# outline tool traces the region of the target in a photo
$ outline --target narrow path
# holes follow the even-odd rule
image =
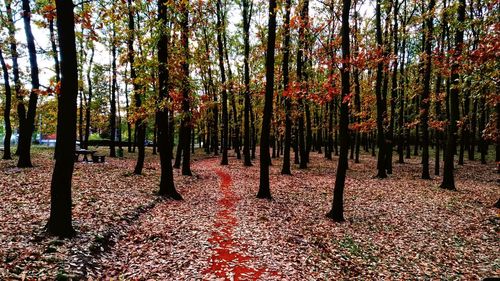
[[[252,268],[246,263],[256,258],[245,255],[244,253],[238,252],[237,248],[242,248],[242,243],[234,240],[233,235],[234,230],[238,225],[238,221],[235,214],[237,202],[241,199],[232,191],[232,180],[230,175],[219,168],[215,173],[220,177],[220,191],[223,197],[219,199],[217,203],[220,210],[217,212],[214,225],[216,229],[208,241],[214,246],[215,253],[209,258],[210,267],[203,272],[206,274],[212,274],[219,278],[224,278],[224,280],[257,280],[267,273],[273,276],[277,276],[277,272],[271,271],[265,268]]]

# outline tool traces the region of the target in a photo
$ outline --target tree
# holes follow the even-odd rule
[[[298,43],[296,68],[297,74],[297,79],[300,86],[301,91],[303,91],[303,81],[304,73],[303,69],[305,60],[303,59],[304,55],[304,51],[306,43],[306,35],[305,28],[307,24],[308,20],[308,6],[309,0],[302,1],[300,16],[301,22],[299,29],[299,39]],[[298,101],[299,105],[298,128],[298,138],[299,138],[298,142],[300,158],[300,163],[299,168],[303,169],[307,168],[308,155],[307,154],[307,143],[304,134],[305,129],[304,122],[304,114],[305,104],[304,100],[301,96]]]
[[[424,70],[423,89],[421,103],[420,117],[422,132],[422,179],[430,179],[429,164],[429,127],[428,123],[430,103],[430,94],[432,53],[433,33],[433,12],[435,4],[435,0],[430,0],[428,6],[428,13],[425,23],[427,29],[426,34],[425,47]]]
[[[189,70],[189,59],[190,55],[189,48],[189,1],[182,1],[181,8],[181,34],[182,54],[183,60],[181,64],[182,74],[182,107],[183,113],[180,131],[183,131],[184,138],[180,144],[182,147],[183,156],[182,165],[182,174],[184,175],[191,176],[192,174],[190,167],[190,151],[191,129],[190,95]]]
[[[111,69],[112,75],[111,87],[110,110],[110,157],[116,157],[115,143],[116,137],[116,103],[117,81],[117,71],[116,60],[117,54],[116,56],[117,51],[116,32],[115,24],[113,21],[112,27],[111,46],[112,60],[111,65],[112,63],[112,71]]]
[[[460,77],[459,72],[460,65],[458,60],[462,53],[464,34],[464,28],[461,26],[465,20],[465,11],[466,5],[465,0],[459,0],[458,13],[457,15],[459,26],[456,31],[455,38],[455,49],[453,55],[453,61],[451,67],[451,77],[450,79],[452,84],[449,99],[450,115],[448,127],[446,147],[445,149],[444,162],[443,179],[440,187],[444,189],[456,190],[454,176],[454,157],[456,146],[457,122],[459,118],[459,81]]]
[[[379,60],[377,64],[376,81],[375,89],[376,95],[377,119],[377,144],[379,151],[377,162],[377,167],[378,171],[377,176],[379,178],[387,178],[386,167],[386,143],[383,124],[384,118],[386,111],[386,101],[382,93],[382,80],[384,63],[383,60]],[[378,52],[382,52],[383,44],[382,36],[381,17],[381,0],[376,0],[376,39]]]
[[[0,47],[0,62],[3,74],[5,89],[5,95],[4,118],[5,127],[4,146],[4,153],[2,159],[7,160],[12,159],[10,145],[12,133],[12,129],[10,117],[11,105],[11,89],[9,76],[7,64],[5,62],[2,50]]]
[[[78,79],[73,5],[72,1],[62,0],[56,0],[58,34],[61,56],[61,90],[58,101],[61,105],[58,109],[57,140],[58,152],[52,177],[51,188],[51,205],[50,216],[47,227],[50,234],[62,237],[69,237],[73,236],[75,232],[72,226],[72,218],[71,209],[72,205],[71,192],[71,184],[74,165],[74,155],[76,135],[76,117],[78,86]]]
[[[340,118],[340,128],[339,132],[340,136],[340,152],[334,190],[334,196],[331,210],[326,216],[335,221],[340,222],[344,221],[343,210],[343,197],[348,160],[349,135],[349,131],[348,127],[349,123],[349,116],[348,99],[350,92],[350,45],[349,36],[350,32],[349,25],[349,14],[351,2],[350,0],[342,0],[342,24],[341,28],[342,44],[342,57],[341,80],[342,84],[341,95]]]
[[[89,64],[87,72],[87,82],[88,86],[87,103],[85,115],[86,124],[85,125],[85,135],[84,148],[88,149],[88,144],[90,135],[91,113],[91,109],[93,93],[92,82],[92,66],[95,53],[95,48],[93,43],[89,43],[91,44],[91,52]],[[113,150],[111,148],[110,154],[111,154]]]
[[[260,143],[260,183],[257,198],[267,199],[271,199],[269,180],[269,167],[271,159],[269,153],[270,128],[273,109],[274,79],[275,48],[276,38],[276,0],[269,0],[269,10],[268,33],[267,43],[266,62],[265,66],[266,70],[265,100]]]
[[[134,9],[132,6],[132,0],[128,0],[128,30],[129,34],[127,40],[128,54],[128,58],[130,66],[130,79],[132,80],[136,110],[140,110],[142,106],[142,100],[141,96],[142,92],[142,88],[137,81],[136,77],[137,78],[135,62],[134,37],[135,29]],[[144,165],[145,151],[145,129],[146,124],[142,116],[138,116],[136,119],[135,124],[137,136],[137,140],[136,144],[139,152],[136,164],[134,171],[134,174],[141,174]]]
[[[168,105],[167,107],[169,93],[168,82],[169,78],[168,65],[168,46],[167,23],[167,0],[159,0],[158,5],[159,37],[157,48],[158,48],[158,58],[159,66],[158,70],[159,86],[159,107],[157,112],[158,128],[158,145],[160,156],[161,173],[159,195],[174,199],[175,200],[182,200],[182,196],[175,189],[171,159],[171,144],[170,139],[171,137],[169,128]]]
[[[222,87],[221,93],[222,97],[222,145],[222,156],[221,165],[228,165],[228,119],[227,98],[226,79],[225,72],[224,59],[223,40],[222,36],[224,27],[223,23],[222,0],[217,0],[217,26],[216,24],[217,34],[218,56]]]
[[[250,42],[249,38],[250,32],[250,25],[252,13],[253,5],[253,1],[247,0],[242,0],[243,8],[243,29],[244,51],[244,82],[245,86],[244,99],[244,145],[243,149],[244,159],[244,166],[252,166],[251,160],[250,149],[251,144],[250,133],[250,115],[251,107],[250,84],[249,54],[250,52]]]
[[[37,58],[37,54],[33,35],[31,27],[31,17],[30,0],[23,0],[22,3],[23,12],[22,14],[28,49],[30,66],[31,82],[32,87],[30,92],[27,112],[21,96],[18,96],[19,100],[18,104],[19,126],[19,142],[18,147],[19,157],[17,165],[20,168],[32,167],[30,149],[31,151],[31,139],[34,131],[37,102],[38,100],[38,93],[40,85],[39,78],[39,72]]]
[[[289,70],[290,48],[290,22],[291,4],[291,0],[287,0],[285,8],[284,31],[283,56],[283,64],[282,68],[283,76],[283,89],[286,94],[289,90]],[[291,135],[292,126],[291,115],[291,97],[287,96],[285,98],[285,138],[283,159],[282,174],[291,175],[290,164],[290,157]]]

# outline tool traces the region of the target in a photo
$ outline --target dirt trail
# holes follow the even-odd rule
[[[220,179],[220,191],[223,197],[219,199],[217,203],[220,209],[216,214],[214,226],[217,230],[213,232],[209,241],[214,247],[215,253],[209,258],[210,267],[204,271],[205,274],[212,274],[218,277],[227,280],[258,280],[266,274],[275,276],[278,274],[265,268],[252,268],[245,264],[256,258],[245,255],[245,253],[239,252],[238,249],[245,248],[241,241],[235,241],[233,237],[234,230],[238,225],[238,220],[235,214],[237,202],[241,199],[232,191],[232,180],[229,174],[220,169],[214,170]]]

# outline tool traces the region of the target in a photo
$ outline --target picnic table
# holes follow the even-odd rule
[[[96,151],[84,149],[79,149],[75,150],[75,162],[79,162],[79,156],[82,155],[83,155],[83,157],[82,161],[89,162],[89,160],[88,156],[91,155],[91,159],[93,157],[96,152]]]

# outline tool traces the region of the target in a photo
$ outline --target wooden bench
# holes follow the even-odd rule
[[[104,163],[105,161],[105,155],[92,155],[92,161],[95,163]]]
[[[93,151],[84,149],[78,149],[80,150],[75,150],[75,162],[79,162],[79,155],[83,155],[83,157],[82,161],[89,162],[88,156],[91,155],[92,158],[96,152],[97,151]]]

